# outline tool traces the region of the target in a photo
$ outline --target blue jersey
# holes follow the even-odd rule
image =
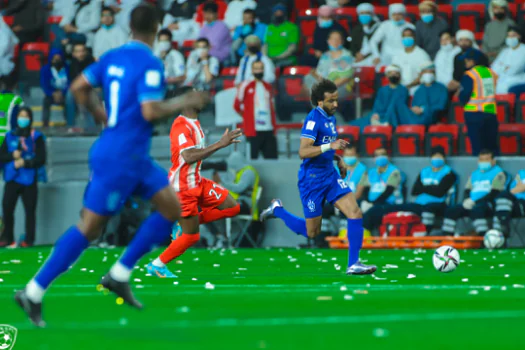
[[[97,62],[89,66],[83,73],[88,82],[94,87],[103,87],[105,105],[108,116],[107,127],[92,148],[90,154],[90,158],[122,163],[132,163],[148,159],[153,129],[152,124],[144,119],[141,110],[141,102],[161,100],[165,97],[164,67],[161,61],[154,56],[150,48],[144,43],[133,41],[121,47],[110,51]]]
[[[309,113],[304,123],[301,134],[301,138],[308,138],[314,140],[314,146],[320,146],[324,144],[329,144],[335,141],[338,135],[336,129],[336,118],[333,116],[329,116],[322,108],[317,107]],[[300,173],[301,172],[328,173],[335,172],[333,164],[335,150],[330,150],[316,157],[304,159],[301,165]]]

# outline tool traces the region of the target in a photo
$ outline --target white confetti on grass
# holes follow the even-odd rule
[[[470,280],[468,278],[464,278],[463,280],[462,278],[462,282],[467,282]]]
[[[4,280],[0,278],[0,283],[4,281]]]
[[[175,285],[178,285],[179,283],[180,282],[176,281],[172,283]]]
[[[341,266],[337,264],[334,264],[334,267],[338,272],[341,268]]]
[[[142,280],[138,278],[136,278],[135,277],[134,282],[142,282]]]
[[[373,333],[374,337],[381,338],[387,337],[389,334],[388,330],[381,328],[377,328],[373,330]]]
[[[195,278],[192,278],[193,281],[197,281],[199,279]]]
[[[141,289],[145,288],[144,287],[143,285],[136,285],[136,288]]]
[[[476,295],[480,293],[476,290],[472,290],[467,294],[472,295]]]
[[[87,268],[81,268],[81,271],[87,271]]]
[[[213,267],[220,267],[220,264],[213,264]]]
[[[300,265],[296,265],[296,268],[300,268]]]
[[[518,288],[516,289],[520,288],[518,289],[525,288],[525,286],[521,284],[513,284],[513,288]]]
[[[315,299],[318,301],[330,301],[332,300],[332,296],[319,296]]]
[[[205,287],[205,289],[209,290],[213,290],[215,289],[215,285],[209,282],[206,282]]]
[[[250,262],[254,260],[251,258],[246,258],[245,257],[244,261]]]
[[[416,278],[416,275],[412,274],[409,274],[407,277],[407,279],[411,279]]]
[[[505,274],[504,276],[505,278],[509,278],[511,276],[509,274]]]
[[[489,286],[484,286],[483,289],[485,291],[490,291],[491,289],[491,287]]]
[[[386,273],[387,272],[386,268],[385,270],[382,270],[382,273]]]
[[[104,256],[102,260],[102,262],[106,262],[107,260],[107,256]]]
[[[128,324],[128,320],[126,318],[122,318],[119,320],[119,324],[122,326],[126,326]]]
[[[502,264],[497,265],[500,267],[504,267],[506,265]]]
[[[344,300],[353,300],[353,296],[351,295],[346,294],[345,296],[344,294]]]
[[[186,306],[183,306],[176,308],[176,312],[181,313],[188,313],[190,310],[190,308]]]
[[[199,261],[199,258],[194,258],[193,261]]]
[[[386,267],[384,268],[389,269],[397,269],[398,267],[398,265],[388,264],[384,266]]]
[[[179,264],[183,264],[183,261],[181,260],[176,260],[176,262],[174,263]]]
[[[505,291],[507,290],[507,287],[506,286],[502,286],[500,289],[500,290]]]
[[[340,289],[340,291],[347,291],[347,287],[345,286],[341,286]]]

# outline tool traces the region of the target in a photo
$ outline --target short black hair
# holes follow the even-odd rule
[[[345,149],[350,149],[348,150],[355,149],[356,153],[359,154],[359,151],[358,144],[354,142],[350,142],[346,145]]]
[[[218,13],[218,6],[216,3],[212,2],[208,2],[204,4],[203,8],[203,12],[207,12]]]
[[[244,14],[251,14],[254,18],[256,17],[256,13],[255,10],[248,8],[249,9],[245,9],[243,13]]]
[[[105,7],[107,6],[103,7],[101,13],[104,12],[110,12],[110,13],[114,18],[115,14],[115,11],[110,7]]]
[[[431,157],[437,154],[439,154],[443,156],[444,157],[446,157],[445,151],[443,147],[441,146],[435,146],[431,148]]]
[[[414,29],[407,27],[408,28],[404,28],[402,32],[402,36],[406,31],[412,32],[411,33],[415,38],[416,34],[416,31]]]
[[[198,38],[195,43],[203,42],[207,44],[209,47],[210,45],[209,40],[206,38]]]
[[[507,33],[513,31],[511,32],[515,32],[518,33],[521,37],[521,30],[516,26],[512,25],[508,27],[507,32]]]
[[[492,159],[493,157],[494,159],[494,151],[486,148],[484,149],[482,149],[479,153],[480,157],[482,155],[490,155]]]
[[[336,84],[331,81],[327,79],[322,79],[314,84],[311,91],[311,102],[313,106],[317,106],[319,101],[323,101],[325,97],[325,93],[334,93],[338,90]]]
[[[143,3],[138,6],[132,10],[130,18],[130,26],[133,32],[140,34],[148,35],[153,34],[157,32],[159,22],[156,8],[152,5],[148,3]]]
[[[169,37],[170,42],[171,42],[173,38],[172,33],[169,29],[164,29],[160,30],[157,36],[159,37],[163,35],[165,35]]]

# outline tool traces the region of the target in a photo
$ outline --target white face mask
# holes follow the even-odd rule
[[[445,45],[441,45],[441,48],[446,51],[450,51],[452,50],[454,46],[453,47],[452,43],[449,43]]]
[[[171,50],[172,46],[171,42],[167,41],[159,41],[158,44],[158,49],[160,52],[165,51]]]
[[[426,84],[432,84],[435,80],[435,75],[432,73],[424,73],[423,75],[422,73],[421,80],[420,78],[421,83]]]
[[[506,45],[511,48],[513,48],[519,45],[519,39],[516,37],[507,37],[505,41]]]

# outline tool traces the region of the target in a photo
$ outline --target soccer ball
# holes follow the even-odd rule
[[[505,238],[503,234],[499,231],[494,229],[490,229],[492,230],[487,231],[484,237],[484,244],[486,248],[492,249],[501,248],[505,242]]]
[[[454,271],[460,262],[460,257],[458,252],[455,248],[448,246],[440,246],[435,252],[433,256],[433,262],[434,266],[438,271],[447,273],[448,272]]]

